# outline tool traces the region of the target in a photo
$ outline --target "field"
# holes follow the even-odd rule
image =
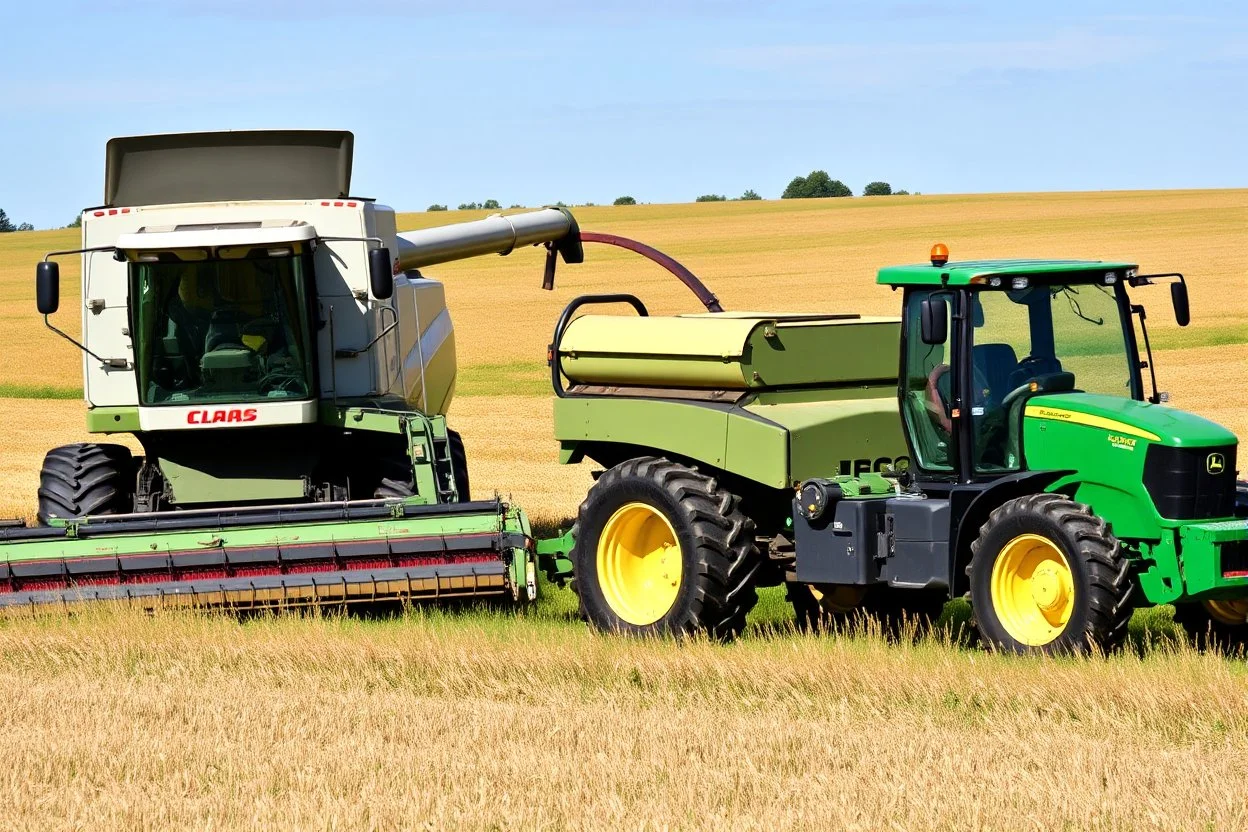
[[[555,591],[523,618],[493,613],[420,613],[381,622],[331,618],[270,620],[97,611],[69,618],[0,624],[0,678],[9,708],[0,752],[9,762],[0,819],[17,828],[74,827],[635,829],[839,828],[1245,828],[1248,824],[1248,675],[1243,660],[1197,654],[1178,639],[1165,609],[1137,615],[1129,652],[1090,660],[1014,659],[953,646],[947,630],[914,646],[888,646],[869,631],[835,638],[799,637],[786,630],[787,604],[769,593],[746,638],[731,646],[631,641],[591,635],[576,621],[569,593]],[[1242,253],[1248,190],[925,197],[580,208],[581,227],[618,233],[657,245],[698,273],[728,307],[896,314],[899,297],[872,284],[878,265],[923,260],[932,242],[947,242],[955,259],[1022,256],[1124,258],[1149,271],[1185,271],[1190,282],[1193,324],[1174,326],[1165,288],[1144,289],[1160,384],[1174,403],[1248,435],[1248,292]],[[461,375],[451,417],[466,435],[476,496],[510,495],[549,525],[569,517],[590,483],[590,468],[556,465],[544,357],[554,318],[572,296],[591,291],[634,291],[657,312],[696,311],[695,298],[658,268],[623,252],[591,246],[586,265],[560,268],[555,293],[540,291],[541,256],[533,250],[439,267],[456,321]],[[44,449],[84,437],[78,352],[43,329],[33,304],[33,265],[44,251],[77,245],[76,231],[0,234],[0,348],[11,357],[0,376],[0,512],[29,518]],[[401,214],[403,229],[482,215]],[[65,261],[63,299],[77,296],[76,263]],[[79,325],[67,301],[57,322],[73,334]]]

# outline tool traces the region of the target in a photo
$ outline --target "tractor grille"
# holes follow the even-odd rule
[[[1248,540],[1220,543],[1220,564],[1223,578],[1233,578],[1248,577]]]
[[[1236,446],[1181,448],[1151,445],[1148,449],[1144,467],[1144,484],[1161,516],[1170,519],[1183,520],[1224,518],[1233,516],[1236,484]]]

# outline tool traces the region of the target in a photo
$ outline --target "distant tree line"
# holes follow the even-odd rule
[[[787,185],[781,197],[783,199],[808,198],[826,198],[853,197],[853,190],[840,180],[832,179],[826,171],[816,170],[805,176],[797,176]],[[887,181],[872,181],[863,188],[862,196],[908,195],[910,193],[903,189],[894,190]]]
[[[27,231],[34,230],[34,226],[29,223],[25,222],[15,225],[8,217],[4,210],[0,208],[0,233],[5,233],[19,231]]]

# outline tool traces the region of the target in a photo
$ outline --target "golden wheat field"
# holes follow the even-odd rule
[[[0,753],[6,761],[0,823],[11,828],[586,829],[1248,829],[1248,667],[1242,658],[1199,654],[1178,637],[1166,609],[1137,614],[1128,651],[1108,658],[1014,658],[968,649],[945,628],[916,644],[888,644],[870,629],[827,638],[792,633],[783,596],[768,593],[744,638],[731,645],[630,640],[592,634],[577,619],[571,593],[548,588],[544,601],[525,613],[421,611],[383,620],[330,617],[253,618],[93,609],[72,616],[0,621],[0,687],[8,708]],[[898,297],[872,283],[879,265],[923,261],[932,242],[946,242],[956,259],[1023,256],[1122,259],[1189,276],[1193,323],[1175,327],[1164,287],[1140,290],[1156,347],[1159,383],[1175,406],[1201,413],[1248,437],[1248,269],[1242,257],[1248,190],[919,197],[579,208],[582,228],[620,233],[662,248],[701,276],[729,308],[896,313]],[[624,252],[589,246],[585,265],[561,266],[554,293],[541,291],[541,253],[524,251],[429,269],[445,281],[457,331],[461,381],[450,418],[466,435],[475,495],[508,494],[548,523],[571,516],[589,484],[591,468],[556,465],[544,358],[554,319],[570,298],[591,291],[633,291],[656,312],[697,311],[695,298],[660,269]],[[33,309],[33,268],[43,251],[76,245],[77,231],[0,234],[0,349],[9,356],[0,383],[0,510],[29,517],[45,448],[84,438],[81,401],[72,398],[81,367],[77,351],[45,330]],[[484,211],[400,215],[400,229],[480,217]],[[65,261],[63,298],[76,295],[76,263]],[[57,322],[74,334],[79,322],[65,310]]]

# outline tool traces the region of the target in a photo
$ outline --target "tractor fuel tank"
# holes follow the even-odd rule
[[[821,314],[733,312],[693,314],[668,317],[583,315],[568,325],[557,347],[562,371],[575,384],[734,390],[821,385],[893,385],[897,379],[900,325],[899,318]]]

